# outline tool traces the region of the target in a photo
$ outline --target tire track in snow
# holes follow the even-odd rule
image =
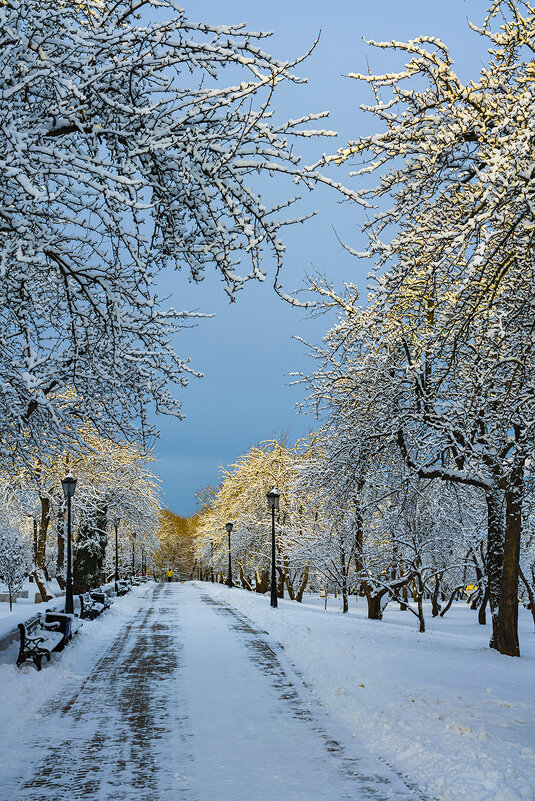
[[[380,801],[438,801],[418,791],[417,787],[396,771],[386,762],[376,757],[377,761],[384,764],[390,776],[370,773],[363,765],[364,759],[348,755],[343,745],[329,736],[319,719],[322,713],[313,713],[296,687],[297,682],[292,681],[273,647],[262,637],[267,633],[256,628],[251,620],[236,609],[225,603],[206,594],[201,594],[202,601],[212,607],[214,611],[231,619],[231,628],[241,634],[251,659],[270,680],[272,685],[277,691],[280,699],[288,704],[294,717],[303,721],[322,741],[325,749],[335,760],[342,774],[355,781],[355,789],[360,799],[368,798]],[[298,670],[292,666],[292,671],[299,682],[306,688],[306,683]]]

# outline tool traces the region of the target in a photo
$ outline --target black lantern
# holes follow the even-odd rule
[[[116,596],[118,593],[119,568],[118,566],[118,527],[120,523],[120,517],[115,516],[112,521],[114,526],[115,532],[115,575],[114,580],[115,586],[115,590]]]
[[[225,526],[228,533],[228,577],[227,584],[229,588],[233,587],[232,575],[231,560],[231,532],[233,528],[233,522],[228,522]]]
[[[66,587],[65,612],[70,614],[74,613],[73,596],[72,562],[71,539],[71,500],[75,493],[76,485],[77,481],[70,471],[62,481],[62,485],[64,496],[67,501],[67,564]]]
[[[136,533],[132,531],[132,578],[135,574],[135,549]]]
[[[276,582],[276,572],[275,561],[276,557],[275,552],[275,511],[279,506],[279,502],[280,494],[276,488],[272,488],[267,494],[268,505],[272,512],[272,548],[271,571],[271,583],[270,604],[273,608],[277,608],[278,604]]]

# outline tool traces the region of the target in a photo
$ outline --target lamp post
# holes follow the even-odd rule
[[[279,501],[280,495],[276,488],[272,488],[267,494],[268,503],[272,513],[272,537],[271,582],[271,594],[270,603],[271,607],[277,608],[278,604],[276,581],[276,573],[275,560],[276,556],[275,551],[275,511],[279,506]]]
[[[228,522],[225,527],[228,533],[228,579],[227,584],[229,588],[233,587],[232,575],[231,562],[231,532],[233,528],[233,522]]]
[[[211,568],[211,583],[214,583],[214,579],[213,560],[213,541],[210,542],[211,554],[211,564],[210,562]]]
[[[71,500],[74,495],[77,481],[70,471],[62,481],[62,487],[67,504],[67,565],[65,613],[74,613],[73,596],[72,562],[71,541]]]
[[[113,518],[113,522],[115,531],[115,574],[114,578],[115,588],[115,593],[118,594],[119,567],[118,564],[118,528],[120,521],[120,517],[116,516]]]
[[[145,559],[144,546],[142,546],[141,551],[141,571],[143,578],[145,575]]]
[[[136,533],[132,531],[132,578],[135,574],[135,547]]]

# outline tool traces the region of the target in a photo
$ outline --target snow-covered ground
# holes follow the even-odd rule
[[[0,654],[0,801],[34,799],[30,788],[18,795],[24,763],[31,777],[32,760],[41,759],[48,745],[70,743],[73,725],[91,730],[91,703],[106,696],[106,687],[120,699],[125,698],[118,677],[108,683],[100,668],[100,683],[90,675],[95,665],[113,663],[117,636],[125,633],[145,608],[152,609],[152,637],[165,636],[177,645],[176,667],[158,682],[158,656],[155,644],[149,685],[160,688],[154,699],[169,697],[168,721],[159,714],[159,726],[173,728],[173,714],[190,757],[178,754],[181,765],[166,765],[175,784],[165,785],[167,796],[182,787],[176,798],[208,800],[212,778],[220,801],[256,800],[254,778],[267,801],[271,777],[260,755],[295,766],[293,794],[282,792],[288,786],[288,771],[281,771],[281,786],[272,795],[293,801],[333,771],[320,755],[311,757],[304,732],[284,713],[284,700],[276,711],[273,692],[252,668],[261,642],[238,619],[232,620],[220,604],[230,605],[250,619],[276,654],[266,674],[270,682],[278,665],[287,672],[278,696],[284,699],[284,681],[293,681],[305,704],[295,719],[308,707],[325,715],[324,730],[345,749],[346,756],[371,754],[369,772],[379,774],[372,758],[377,756],[429,797],[441,801],[532,801],[535,797],[535,726],[533,722],[535,643],[530,616],[521,610],[521,659],[506,658],[488,649],[489,626],[480,627],[466,605],[454,606],[444,619],[428,620],[429,632],[419,635],[413,615],[388,608],[383,622],[367,621],[362,601],[343,616],[331,598],[326,612],[320,599],[308,595],[302,605],[284,600],[271,610],[268,597],[207,583],[198,582],[167,588],[153,601],[154,584],[135,588],[94,623],[86,623],[70,645],[39,673],[31,665],[15,668],[16,644]],[[330,778],[330,801],[367,797],[367,793],[346,796],[347,784],[341,783],[338,796]],[[100,748],[99,760],[105,762],[120,739],[111,735]],[[134,626],[131,635],[133,652],[146,635]],[[56,801],[74,788],[63,781],[61,794],[38,796]],[[139,776],[135,791],[124,796],[131,801],[143,796]],[[79,698],[70,713],[58,709],[71,698]],[[99,710],[99,736],[105,734],[105,710]],[[112,711],[108,728],[126,723]],[[292,665],[302,677],[305,687],[296,679]],[[122,788],[129,776],[123,764]],[[289,748],[281,738],[290,732]],[[295,779],[307,772],[307,783]],[[219,602],[212,608],[203,597]],[[318,783],[317,798],[325,797]]]
[[[531,615],[520,609],[521,659],[505,657],[488,648],[490,626],[478,626],[475,614],[465,603],[454,606],[443,619],[427,618],[428,632],[419,635],[414,615],[388,607],[383,621],[367,621],[364,601],[352,602],[349,615],[341,615],[338,602],[330,598],[325,612],[323,600],[309,596],[302,605],[282,600],[276,610],[270,608],[268,598],[241,590],[203,584],[204,590],[239,609],[283,646],[286,656],[297,667],[309,687],[331,717],[352,737],[362,742],[434,798],[444,801],[532,801],[535,797],[535,637]]]

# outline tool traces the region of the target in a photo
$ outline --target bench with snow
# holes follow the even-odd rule
[[[91,593],[87,592],[79,595],[80,603],[80,618],[85,619],[94,620],[104,611],[108,608],[108,605],[99,600],[93,598]]]
[[[61,623],[57,621],[48,622],[40,612],[24,623],[18,623],[20,634],[20,648],[16,666],[20,667],[25,662],[32,659],[38,670],[41,670],[43,657],[50,661],[51,652],[61,650],[66,642],[64,632],[60,630]]]
[[[117,596],[121,596],[125,594],[131,590],[131,586],[130,585],[126,580],[119,580],[117,583]]]
[[[93,620],[111,606],[112,601],[106,592],[101,589],[90,591],[79,595],[80,603],[80,618]]]
[[[109,594],[105,590],[101,588],[96,589],[91,591],[90,595],[93,600],[104,605],[105,609],[107,609],[111,607],[113,601]]]
[[[46,623],[57,623],[60,625],[58,630],[62,632],[64,639],[64,644],[71,640],[73,635],[80,629],[83,624],[81,619],[72,614],[61,612],[55,610],[47,609],[46,612]]]

